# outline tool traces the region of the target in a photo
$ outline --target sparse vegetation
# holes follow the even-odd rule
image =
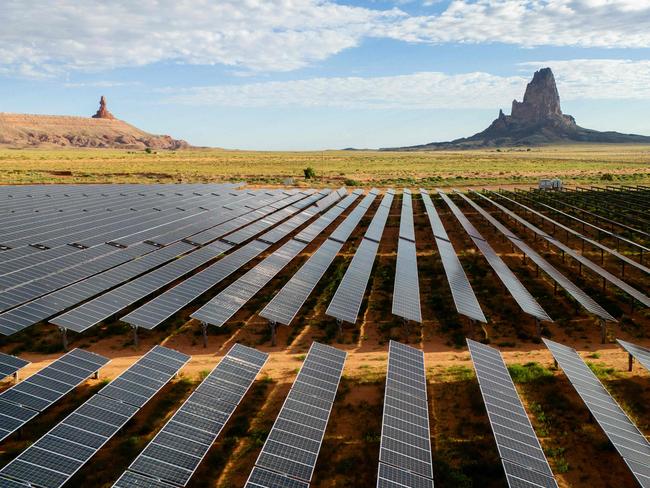
[[[344,183],[350,186],[439,186],[493,184],[535,184],[540,177],[558,176],[568,183],[593,183],[612,180],[602,178],[607,174],[621,183],[650,182],[650,153],[647,146],[570,145],[539,147],[530,151],[512,150],[497,151],[493,149],[462,151],[410,152],[397,153],[362,151],[288,152],[229,151],[217,149],[197,149],[174,151],[157,151],[153,153],[104,149],[0,149],[0,184],[29,183],[70,183],[121,182],[125,183],[243,181],[253,184],[282,184],[286,178],[302,176],[309,179],[309,184],[327,186]]]

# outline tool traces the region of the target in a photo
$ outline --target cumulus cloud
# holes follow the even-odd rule
[[[549,65],[553,68],[562,98],[567,100],[588,99],[613,99],[650,100],[650,61],[642,61],[611,59],[576,59],[572,60],[552,60],[522,63],[520,67],[527,72]],[[594,3],[599,3],[603,0],[590,0]]]
[[[439,43],[503,43],[529,47],[538,46],[556,46],[640,48],[650,46],[650,3],[646,1],[630,0],[452,0],[445,11],[435,16],[414,16],[397,20],[389,25],[384,35],[396,39],[414,42]]]
[[[508,102],[512,94],[525,86],[525,79],[517,76],[506,78],[478,72],[458,75],[449,75],[437,72],[423,72],[406,75],[367,78],[353,77],[320,78],[289,81],[280,81],[192,88],[170,97],[168,101],[185,104],[249,107],[321,107],[385,109],[396,108],[425,109],[445,107],[450,108],[480,107],[489,108]]]
[[[0,73],[34,77],[55,77],[74,70],[95,71],[138,66],[161,62],[231,66],[235,69],[270,72],[294,70],[318,62],[359,44],[369,38],[386,38],[415,43],[505,43],[521,46],[650,47],[650,2],[635,0],[452,0],[442,13],[434,15],[410,15],[396,7],[386,9],[345,5],[330,0],[128,0],[5,0],[0,3]]]
[[[219,64],[263,71],[289,71],[323,59],[358,44],[371,28],[378,28],[384,22],[394,21],[405,14],[396,9],[376,10],[342,5],[322,0],[150,0],[135,2],[128,0],[6,0],[0,3],[0,66],[17,71],[25,65],[49,74],[74,70],[95,71],[120,67],[139,66],[159,62],[176,62],[206,65]]]
[[[549,65],[554,70],[562,100],[589,99],[641,99],[650,100],[650,61],[641,61],[598,59],[580,59],[575,60],[530,62],[519,65],[522,75],[505,77],[479,72],[452,75],[439,72],[423,72],[406,75],[378,77],[340,77],[251,83],[190,88],[168,95],[167,102],[194,105],[208,105],[238,107],[325,107],[371,109],[423,109],[494,108],[501,107],[507,110],[514,98],[521,99],[532,71]]]

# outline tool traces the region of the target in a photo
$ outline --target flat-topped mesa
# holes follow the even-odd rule
[[[107,110],[106,105],[106,100],[104,96],[101,96],[100,101],[100,105],[98,111],[91,117],[93,118],[110,119],[117,119]]]

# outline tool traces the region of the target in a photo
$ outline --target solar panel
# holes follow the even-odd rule
[[[309,488],[309,483],[297,480],[288,476],[268,470],[255,466],[252,471],[245,486],[247,488]]]
[[[363,200],[332,233],[328,238],[265,307],[260,313],[260,316],[265,318],[272,322],[289,325],[293,320],[311,293],[323,276],[335,258],[374,200],[377,192],[373,190]]]
[[[156,346],[132,366],[93,396],[42,437],[24,451],[0,471],[0,478],[28,483],[33,486],[48,488],[57,488],[64,485],[107,442],[171,379],[191,357],[161,346]]]
[[[246,488],[267,487],[294,487],[298,488],[309,486],[316,463],[346,358],[345,352],[332,347],[313,342],[297,377],[285,401],[258,457],[253,470],[245,486]]]
[[[433,488],[434,484],[433,480],[399,468],[383,463],[379,463],[379,467],[377,488]]]
[[[219,241],[184,255],[162,266],[120,286],[49,321],[60,327],[81,332],[117,313],[123,309],[217,257],[231,248],[231,245]],[[195,250],[191,245],[182,243],[176,245],[184,245],[187,252]]]
[[[411,191],[405,188],[403,191],[402,200],[400,224],[399,237],[410,241],[415,242],[415,234],[413,218],[412,201]]]
[[[570,382],[608,438],[628,466],[634,476],[642,487],[650,487],[650,443],[615,400],[610,395],[595,375],[574,349],[543,338],[545,344],[550,351]]]
[[[357,319],[358,314],[372,269],[381,238],[393,199],[394,191],[388,190],[374,216],[359,246],[326,311],[326,315],[354,324]]]
[[[249,243],[197,274],[125,316],[121,320],[136,326],[151,329],[158,325],[182,308],[217,284],[270,247],[274,243],[281,239],[317,214],[317,208],[312,206],[302,211],[293,217],[268,232],[258,239]],[[324,197],[322,192],[306,199],[316,201]]]
[[[0,442],[6,438],[72,390],[110,361],[106,357],[80,349],[74,349],[23,381],[7,389],[0,393]]]
[[[324,214],[321,217],[297,234],[294,239],[307,243],[309,243],[314,239],[345,211],[358,197],[360,193],[356,191],[347,196]],[[327,200],[330,195],[317,203],[317,205]]]
[[[144,482],[161,482],[170,484],[162,486],[186,486],[193,474],[250,387],[268,358],[267,354],[239,344],[235,344],[146,447],[115,484],[114,487],[129,486],[129,480],[136,476],[144,476]]]
[[[0,315],[0,333],[9,335],[48,318],[121,283],[133,278],[150,269],[168,261],[192,248],[189,244],[177,243],[161,249],[145,244],[133,246],[126,250],[120,259],[121,264],[36,299]]]
[[[483,322],[487,321],[480,306],[454,248],[448,236],[441,220],[427,191],[423,189],[420,190],[439,253],[456,308],[459,314],[466,316],[472,320]]]
[[[321,232],[331,224],[360,194],[356,191],[332,208],[301,232],[221,292],[205,305],[190,316],[204,323],[221,326],[240,309],[294,258]]]
[[[623,281],[592,261],[561,242],[518,215],[495,201],[480,193],[476,193],[481,197],[499,209],[507,215],[511,217],[544,239],[550,244],[556,247],[604,279],[625,292],[646,306],[650,306],[650,297]]]
[[[410,320],[421,323],[422,321],[419,292],[419,283],[417,271],[417,257],[415,243],[399,237],[398,244],[397,259],[395,277],[392,306],[392,314],[401,317],[406,320]]]
[[[499,350],[468,339],[467,342],[500,457],[503,463],[508,484],[511,488],[540,486],[557,488],[557,484],[544,453],[505,364]]]
[[[650,349],[621,340],[617,338],[617,341],[621,347],[623,347],[632,357],[638,361],[650,372]]]
[[[395,277],[392,306],[392,313],[404,319],[422,323],[419,290],[419,286],[413,217],[411,192],[404,188],[402,200],[400,226]]]
[[[389,352],[383,412],[377,487],[396,487],[401,486],[413,488],[424,487],[433,487],[433,472],[431,450],[426,378],[423,352],[415,348],[391,340],[389,344]]]
[[[461,225],[488,262],[499,278],[523,311],[541,321],[553,321],[535,299],[528,291],[509,268],[506,264],[490,245],[469,221],[461,211],[442,190],[437,190],[441,197],[449,207]]]
[[[254,241],[226,256],[212,265],[198,273],[121,318],[121,320],[130,324],[147,329],[154,328],[172,315],[226,278],[270,247],[270,244],[263,243],[258,241]]]
[[[0,352],[0,379],[5,378],[9,376],[14,375],[21,369],[30,363],[29,361],[4,353]]]
[[[525,255],[530,257],[533,262],[563,288],[578,302],[588,311],[594,314],[603,320],[616,322],[615,318],[583,291],[567,278],[559,271],[529,246],[521,239],[483,209],[464,195],[457,193],[462,198],[503,234],[511,243],[522,251]]]

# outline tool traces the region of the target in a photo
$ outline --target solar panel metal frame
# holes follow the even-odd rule
[[[506,200],[554,225],[568,233],[617,258],[629,265],[647,274],[650,274],[650,269],[642,264],[622,254],[614,249],[612,249],[595,240],[588,237],[579,232],[524,204],[502,194],[497,194],[489,190],[485,190]]]
[[[650,443],[647,439],[616,401],[608,392],[599,380],[575,350],[567,346],[543,338],[545,344],[583,402],[641,486],[647,486],[650,482]],[[626,437],[619,436],[621,429],[613,425],[611,430],[609,420],[613,418],[615,423],[626,426]],[[629,442],[637,446],[635,451],[629,447]],[[629,456],[634,452],[634,457]]]
[[[16,375],[18,371],[29,364],[31,362],[12,355],[0,352],[0,380],[3,376],[5,378],[12,375]]]
[[[540,443],[501,355],[497,349],[466,339],[469,350],[498,451],[506,472],[506,478],[510,487],[515,488],[522,485],[513,479],[512,463],[519,468],[517,478],[530,481],[534,478],[546,480],[543,486],[556,488],[558,486]],[[511,417],[506,417],[510,425],[503,425],[499,419],[502,415],[503,409],[499,404],[507,405],[508,413]],[[527,452],[517,451],[513,446],[519,445]],[[529,457],[535,461],[525,465]],[[518,429],[512,428],[516,424]],[[497,407],[497,412],[493,406]]]
[[[646,306],[650,308],[650,297],[628,284],[597,264],[537,227],[509,209],[489,198],[485,195],[481,193],[475,193],[499,209],[507,215],[513,218],[536,234],[543,238],[551,244],[567,254],[593,272],[597,274],[610,283],[619,288]]]
[[[618,339],[617,338],[617,343],[631,355],[635,359],[647,369],[650,373],[650,349],[634,344]]]
[[[477,204],[461,193],[456,193],[503,234],[511,243],[522,251],[524,255],[530,257],[532,261],[558,284],[589,312],[606,321],[616,322],[616,319],[586,293],[565,276],[551,264],[523,241],[522,239],[508,229]]]

